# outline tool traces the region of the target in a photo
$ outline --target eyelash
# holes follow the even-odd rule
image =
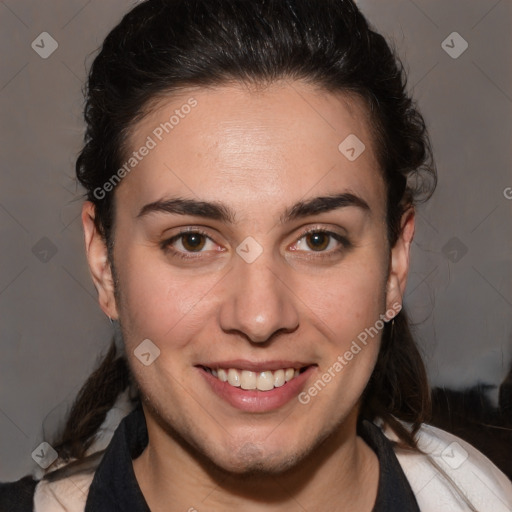
[[[160,245],[162,250],[171,252],[173,257],[176,256],[184,260],[193,260],[201,257],[202,252],[194,253],[190,252],[186,253],[172,248],[172,244],[184,236],[184,235],[193,234],[201,235],[214,242],[210,236],[204,231],[198,228],[193,228],[180,231],[179,233],[164,241]],[[315,256],[306,257],[308,259],[329,258],[345,249],[348,249],[352,247],[351,243],[346,237],[323,228],[313,228],[302,233],[297,240],[300,240],[308,235],[320,233],[328,235],[341,244],[341,247],[327,252],[325,251],[318,251]],[[310,251],[314,253],[317,251]]]

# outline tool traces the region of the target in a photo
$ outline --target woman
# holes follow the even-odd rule
[[[120,327],[122,345],[114,347],[81,391],[60,440],[52,444],[58,456],[41,479],[26,478],[3,486],[1,498],[9,510],[68,511],[280,510],[393,511],[511,510],[512,484],[488,459],[462,440],[428,425],[430,401],[425,369],[411,335],[403,305],[414,226],[414,204],[432,194],[436,176],[424,120],[405,90],[405,77],[399,61],[381,36],[372,30],[353,2],[342,0],[207,0],[150,0],[137,5],[107,37],[90,71],[85,116],[88,131],[75,169],[87,194],[82,213],[87,259],[102,310]]]

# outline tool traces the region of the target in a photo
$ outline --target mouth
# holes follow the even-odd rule
[[[205,366],[199,366],[205,371],[220,381],[228,384],[233,387],[248,391],[255,390],[266,392],[283,386],[297,377],[307,370],[310,366],[304,366],[297,368],[290,367],[273,370],[254,371],[235,368],[221,368],[223,367],[212,368]]]
[[[257,363],[239,360],[223,363],[212,363],[196,365],[196,368],[207,384],[209,389],[220,399],[236,409],[251,413],[266,413],[277,410],[291,402],[296,398],[316,372],[318,364],[307,364],[289,361],[277,361]]]

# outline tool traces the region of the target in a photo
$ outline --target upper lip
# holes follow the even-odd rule
[[[310,366],[314,363],[308,363],[301,361],[282,360],[260,361],[252,361],[239,359],[235,360],[202,363],[196,366],[203,366],[212,369],[216,369],[220,368],[227,369],[234,368],[232,369],[246,370],[255,372],[270,371],[275,371],[281,369],[285,369],[289,368],[300,369],[304,367]]]

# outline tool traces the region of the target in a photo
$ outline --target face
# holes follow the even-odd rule
[[[407,274],[409,247],[413,231],[413,215],[404,219],[402,236],[391,250],[387,240],[385,186],[377,163],[366,110],[361,100],[344,95],[336,96],[297,82],[273,85],[262,91],[252,91],[237,85],[192,90],[159,101],[151,113],[135,126],[129,140],[129,155],[138,160],[116,187],[114,260],[117,294],[103,241],[93,226],[94,209],[90,203],[84,204],[83,219],[89,263],[103,311],[120,322],[130,365],[146,402],[145,409],[150,438],[167,429],[170,446],[179,439],[220,467],[237,473],[252,470],[279,471],[294,465],[323,440],[355,428],[358,403],[376,362],[385,311],[398,312]],[[337,147],[353,134],[366,146],[358,158],[352,145]]]

